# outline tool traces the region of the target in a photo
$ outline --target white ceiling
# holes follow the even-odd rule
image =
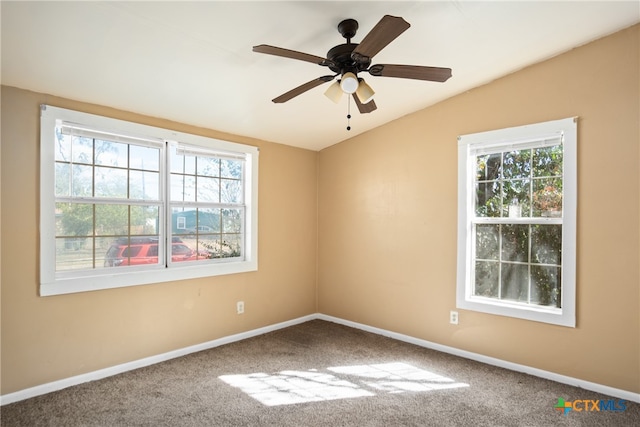
[[[639,22],[640,5],[639,1],[495,2],[461,1],[356,1],[352,2],[302,1],[99,2],[1,2],[2,84],[37,91],[236,134],[311,149],[318,150],[565,51]],[[362,116],[352,104],[351,132],[346,130],[347,97],[336,105],[322,95],[328,84],[313,89],[281,105],[270,100],[303,83],[331,72],[325,66],[252,52],[252,45],[268,44],[325,57],[329,48],[345,42],[336,27],[342,19],[356,18],[361,27],[352,41],[357,44],[385,14],[403,17],[412,26],[373,58],[373,63],[423,65],[453,68],[453,77],[444,83],[368,76],[367,81],[376,92],[377,111]]]

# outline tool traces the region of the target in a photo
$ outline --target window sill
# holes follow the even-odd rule
[[[569,327],[575,327],[575,315],[566,309],[561,309],[553,307],[535,306],[515,302],[503,301],[480,297],[467,297],[469,298],[457,300],[456,308],[463,309],[490,314],[515,318]]]
[[[123,287],[152,284],[165,282],[185,280],[207,277],[257,271],[257,260],[200,265],[178,266],[179,267],[138,270],[121,267],[114,267],[117,271],[108,275],[90,275],[69,277],[69,275],[59,274],[53,280],[40,282],[40,296],[50,296],[118,288]]]

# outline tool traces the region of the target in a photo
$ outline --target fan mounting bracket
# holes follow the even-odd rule
[[[357,21],[353,19],[345,19],[338,24],[338,30],[343,37],[347,39],[347,43],[350,43],[350,39],[354,37],[358,29],[359,25]]]

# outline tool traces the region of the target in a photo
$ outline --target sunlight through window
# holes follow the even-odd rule
[[[327,369],[333,372],[366,379],[361,382],[372,388],[393,393],[397,393],[411,391],[415,392],[436,390],[463,387],[468,387],[468,384],[456,382],[452,379],[423,370],[404,363],[389,363],[385,364],[364,365],[340,367],[331,367]]]
[[[465,387],[470,385],[456,382],[452,379],[403,363],[395,363],[333,367],[326,368],[332,373],[322,373],[315,369],[304,371],[288,370],[273,374],[260,373],[231,375],[224,375],[219,377],[222,381],[241,390],[265,405],[270,406],[371,396],[381,392],[393,393],[420,392]]]
[[[238,388],[267,406],[273,406],[308,402],[360,397],[374,395],[369,392],[346,380],[341,380],[330,374],[319,373],[315,370],[308,371],[285,371],[275,374],[256,373],[245,375],[225,375],[218,378],[231,385]]]

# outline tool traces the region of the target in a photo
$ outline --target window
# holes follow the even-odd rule
[[[40,294],[50,295],[253,271],[257,269],[257,194],[258,150],[254,147],[42,105],[41,115],[41,246]]]
[[[575,327],[575,299],[576,165],[577,138],[576,119],[570,118],[526,126],[461,136],[458,145],[458,248],[457,307],[494,314]]]

